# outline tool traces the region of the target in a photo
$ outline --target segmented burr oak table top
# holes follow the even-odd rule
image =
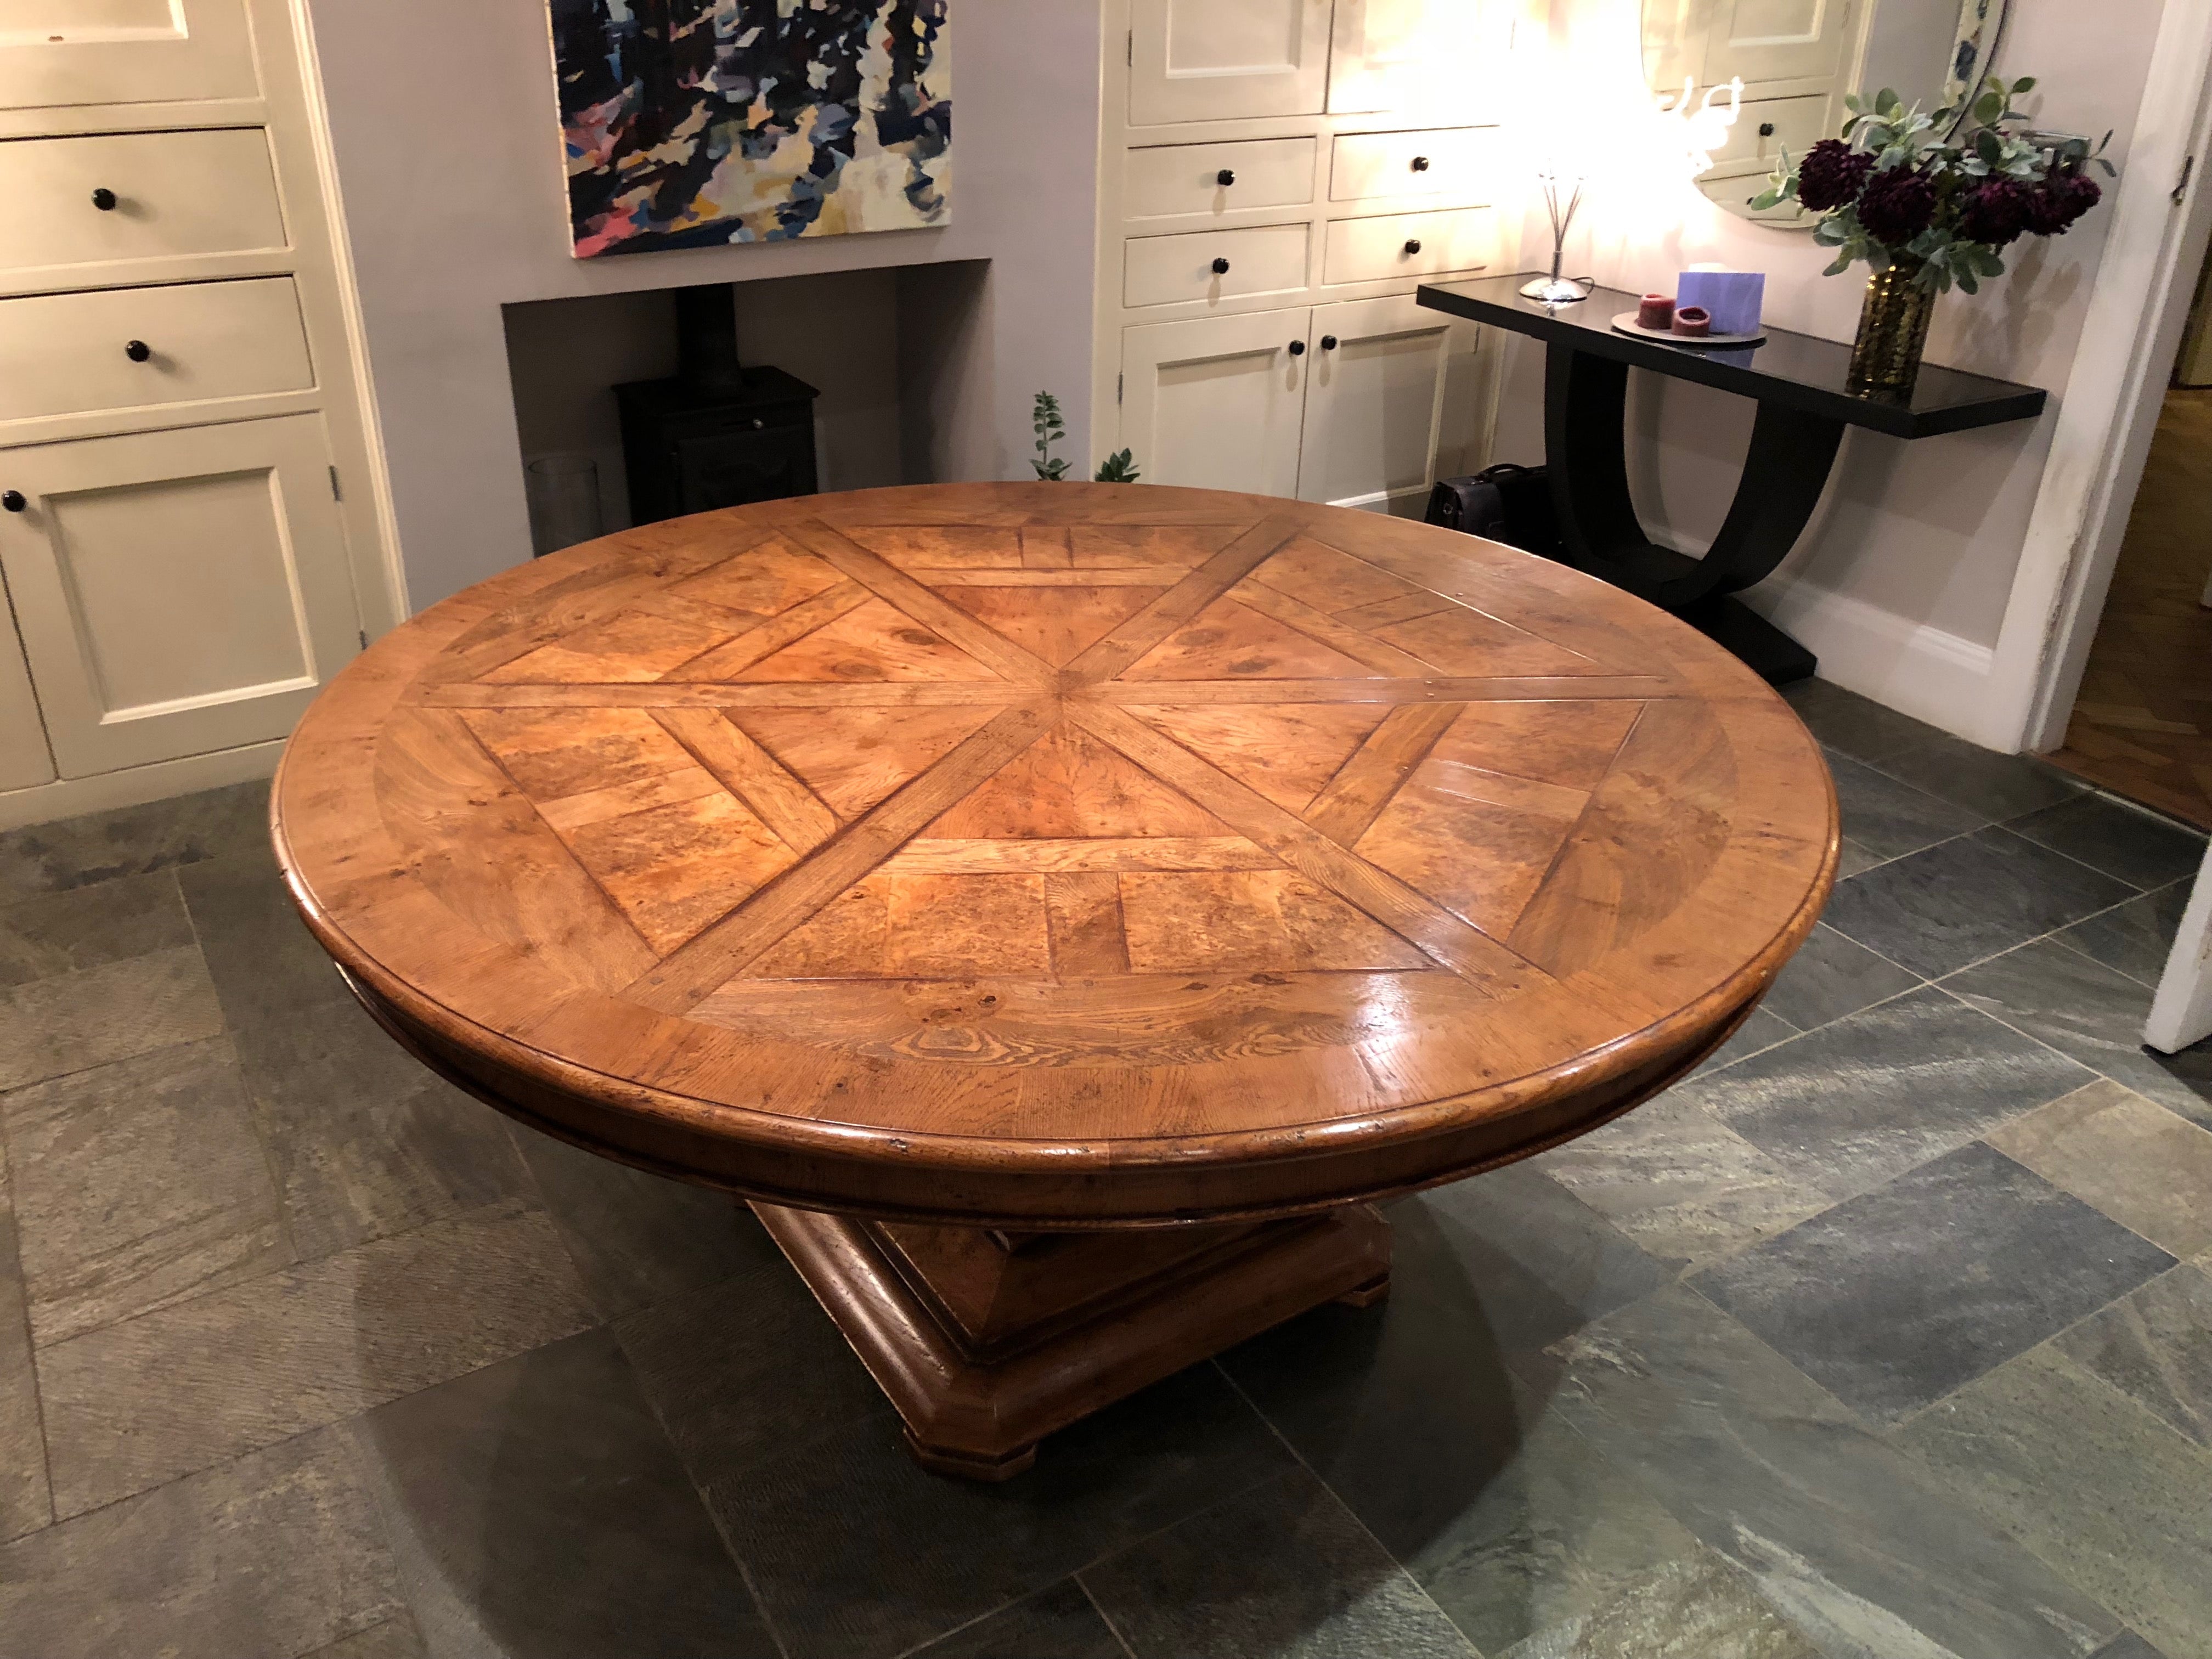
[[[1772,691],[1698,633],[1604,584],[1507,548],[1394,519],[1274,499],[1141,486],[1040,484],[921,487],[782,501],[626,532],[512,570],[432,608],[371,647],[316,702],[289,745],[273,801],[280,857],[316,934],[401,1039],[513,1112],[603,1152],[779,1203],[923,1220],[1048,1227],[1296,1212],[1472,1171],[1584,1131],[1679,1075],[1733,1030],[1811,927],[1833,878],[1836,809],[1818,749]]]

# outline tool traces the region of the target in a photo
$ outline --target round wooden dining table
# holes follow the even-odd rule
[[[275,843],[295,901],[366,1007],[422,1062],[523,1124],[605,1157],[746,1199],[899,1411],[925,1466],[983,1480],[1018,1473],[1052,1430],[1319,1304],[1387,1294],[1390,1234],[1372,1200],[1476,1174],[1584,1134],[1683,1077],[1730,1036],[1813,927],[1834,878],[1834,791],[1816,744],[1770,687],[1692,629],[1598,580],[1498,544],[1377,514],[1242,495],[1143,486],[1036,483],[894,489],[781,501],[641,527],[515,568],[425,611],[338,674],[290,740],[271,801]]]

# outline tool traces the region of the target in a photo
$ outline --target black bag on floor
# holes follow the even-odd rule
[[[1441,480],[1433,488],[1425,522],[1496,541],[1564,562],[1546,468],[1498,463],[1474,476]]]

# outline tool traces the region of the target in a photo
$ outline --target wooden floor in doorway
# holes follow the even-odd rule
[[[2179,390],[2168,392],[2063,748],[2045,758],[2102,787],[2203,828],[2212,828],[2212,611],[2200,603],[2212,565],[2212,390]]]

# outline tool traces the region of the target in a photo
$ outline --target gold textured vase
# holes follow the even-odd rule
[[[1935,294],[1913,282],[1920,266],[1900,262],[1869,277],[1849,374],[1849,390],[1854,392],[1909,394],[1917,380],[1932,315]]]

